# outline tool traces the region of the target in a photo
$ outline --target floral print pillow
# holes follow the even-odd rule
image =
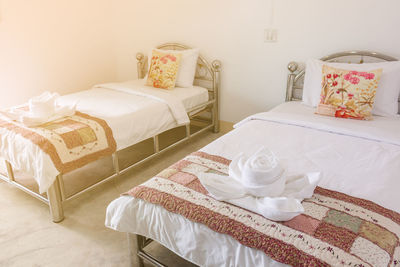
[[[320,102],[316,112],[318,114],[343,118],[347,118],[364,120],[368,120],[372,118],[371,114],[379,81],[382,73],[382,69],[378,69],[365,72],[346,70],[334,68],[329,66],[323,65],[322,72],[322,86]]]
[[[170,89],[174,88],[181,59],[182,55],[175,53],[173,54],[169,53],[165,53],[153,50],[151,60],[147,81],[146,85],[152,86],[156,88]]]

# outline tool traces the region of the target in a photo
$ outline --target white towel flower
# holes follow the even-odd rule
[[[304,212],[301,202],[304,198],[310,198],[312,195],[320,179],[320,173],[316,172],[300,175],[287,177],[284,170],[280,164],[278,159],[269,149],[262,148],[249,158],[242,153],[233,159],[229,167],[229,176],[218,175],[211,173],[201,173],[197,176],[204,187],[205,187],[211,196],[218,200],[225,201],[235,205],[252,211],[272,220],[279,221],[287,221]]]
[[[249,194],[259,197],[273,197],[281,195],[284,189],[286,180],[283,169],[280,164],[278,159],[268,148],[260,148],[254,155],[247,157],[242,153],[233,159],[229,167],[229,176],[241,183]]]

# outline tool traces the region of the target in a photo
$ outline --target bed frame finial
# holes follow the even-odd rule
[[[298,63],[293,61],[289,63],[287,67],[289,71],[293,73],[294,72],[298,69]]]
[[[140,52],[136,54],[136,58],[138,61],[142,61],[143,57],[144,59],[144,54]]]
[[[219,60],[215,60],[212,62],[212,66],[215,72],[220,72],[221,66],[221,62]]]
[[[288,74],[287,87],[285,101],[292,101],[293,87],[296,75],[295,73],[298,69],[299,66],[297,62],[292,61],[292,62],[289,63],[287,67],[290,72],[289,76]]]
[[[145,58],[143,53],[139,52],[136,54],[137,64],[137,68],[138,78],[141,79],[144,77],[144,58]]]

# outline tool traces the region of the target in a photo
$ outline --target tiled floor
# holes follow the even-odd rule
[[[66,203],[64,209],[66,217],[64,221],[58,224],[51,222],[48,210],[48,206],[4,182],[0,181],[0,266],[122,266],[128,266],[128,252],[125,234],[108,229],[104,225],[105,211],[108,204],[122,193],[150,178],[166,167],[190,153],[197,150],[222,135],[207,132],[135,168],[128,173]],[[92,168],[65,178],[67,191],[71,192],[75,191],[75,187],[97,178],[102,173],[106,171],[111,161],[106,159]],[[165,259],[170,266],[193,266],[180,259],[159,245],[152,245],[151,250]],[[137,157],[126,150],[121,162]],[[152,144],[143,143],[143,152]],[[175,134],[171,133],[165,138],[168,139]]]

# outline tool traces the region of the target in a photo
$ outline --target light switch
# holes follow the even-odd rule
[[[278,33],[276,28],[268,28],[264,30],[264,42],[277,42]]]

